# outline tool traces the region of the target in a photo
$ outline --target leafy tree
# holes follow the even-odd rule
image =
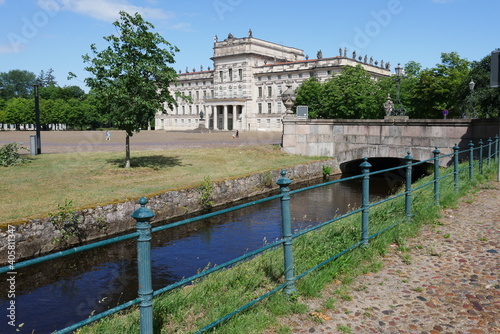
[[[320,118],[321,110],[321,103],[320,99],[321,89],[321,84],[316,77],[312,77],[312,78],[305,80],[300,86],[297,92],[296,98],[295,105],[307,105],[309,112],[309,118]]]
[[[170,83],[176,80],[177,75],[174,69],[165,65],[174,63],[174,53],[179,51],[157,33],[150,32],[154,27],[151,23],[147,22],[137,13],[133,16],[121,10],[119,19],[113,23],[117,30],[117,34],[103,38],[110,44],[104,51],[98,51],[95,44],[90,45],[94,55],[93,59],[88,54],[83,57],[84,62],[89,64],[85,69],[94,75],[85,79],[86,83],[96,95],[100,109],[105,109],[109,111],[113,125],[126,132],[126,167],[130,167],[130,137],[153,118],[157,110],[163,109],[163,103],[167,103],[171,107],[176,104],[175,100],[168,90]]]
[[[33,89],[33,87],[36,83],[36,76],[34,73],[24,70],[20,70],[16,69],[8,72],[0,72],[0,85],[2,88],[0,91],[0,97],[5,99],[18,98],[25,98],[29,97]]]
[[[15,124],[18,129],[20,124],[32,124],[35,122],[34,103],[33,99],[17,98],[12,98],[6,102],[4,109],[4,113],[3,117],[4,119],[4,123]]]
[[[450,53],[441,53],[441,64],[437,64],[434,68],[422,70],[419,77],[418,83],[416,83],[411,100],[414,110],[413,118],[441,118],[443,109],[449,109],[449,117],[460,117],[462,112],[463,98],[463,87],[469,76],[469,62],[461,57],[455,52]]]
[[[476,83],[472,97],[469,90],[467,82],[462,83],[464,92],[469,98],[473,98],[473,103],[475,111],[480,118],[496,117],[500,116],[500,89],[490,87],[491,55],[488,55],[481,60],[472,62],[471,66],[470,77],[466,79],[468,81],[472,80]]]
[[[85,98],[86,98],[86,94],[84,90],[80,87],[75,85],[70,85],[72,86],[66,86],[62,88],[61,89],[61,94],[60,98],[66,99],[70,99],[73,98],[81,100]]]
[[[40,74],[37,79],[38,83],[43,87],[56,86],[57,84],[55,77],[53,74],[53,70],[51,67],[46,73],[42,70]]]
[[[322,86],[321,95],[321,103],[322,109],[319,116],[326,118],[357,118],[361,119],[374,118],[381,118],[383,115],[383,103],[385,99],[384,94],[379,88],[376,83],[364,69],[359,64],[355,67],[347,66],[343,68],[340,74],[331,78]]]
[[[68,99],[72,98],[83,99],[85,96],[85,92],[80,87],[75,85],[62,87],[55,86],[43,86],[39,88],[39,92],[40,98],[47,99]]]

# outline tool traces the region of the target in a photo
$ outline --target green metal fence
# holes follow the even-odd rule
[[[286,175],[286,171],[281,171],[281,177],[277,182],[280,188],[280,194],[166,225],[152,228],[150,222],[155,214],[146,207],[148,201],[144,197],[139,200],[140,207],[131,215],[136,221],[136,232],[62,251],[0,268],[0,273],[13,272],[28,266],[137,237],[138,261],[138,297],[134,299],[58,331],[55,333],[68,333],[134,305],[139,305],[141,334],[153,334],[153,303],[154,297],[185,285],[206,276],[279,246],[283,247],[284,282],[270,291],[201,329],[196,333],[202,333],[219,325],[223,322],[270,296],[281,291],[287,294],[292,294],[296,291],[295,281],[333,261],[348,252],[360,246],[367,247],[370,240],[403,222],[409,222],[416,213],[413,206],[415,193],[424,188],[433,187],[434,205],[440,203],[440,185],[444,178],[453,177],[454,188],[457,192],[460,186],[459,182],[461,173],[468,171],[469,179],[474,179],[474,172],[483,173],[483,164],[489,165],[499,160],[499,139],[498,135],[493,139],[489,138],[485,143],[481,139],[476,147],[471,140],[467,149],[461,150],[456,144],[451,154],[442,155],[437,147],[432,151],[433,157],[424,161],[414,162],[409,152],[404,159],[405,165],[378,171],[370,172],[371,165],[366,157],[360,166],[362,171],[360,175],[324,183],[292,191],[288,188],[292,182]],[[261,248],[160,289],[153,292],[151,278],[151,241],[153,233],[179,226],[276,199],[281,199],[282,238]],[[362,185],[362,203],[361,207],[312,227],[293,234],[291,228],[290,199],[293,194],[360,178]],[[299,274],[295,273],[293,254],[293,240],[303,235],[358,213],[361,213],[361,234],[358,242]],[[370,176],[390,172],[402,169],[404,176],[405,190],[371,204],[369,198]],[[404,196],[404,214],[402,218],[377,231],[370,231],[370,212],[373,207]],[[434,165],[434,176],[432,180],[412,189],[412,170],[416,165],[429,163]],[[444,169],[445,174],[441,176],[440,159],[450,158],[453,168]],[[460,156],[468,156],[468,166],[460,168]]]

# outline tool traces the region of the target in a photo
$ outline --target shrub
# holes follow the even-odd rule
[[[208,176],[206,176],[201,184],[198,188],[200,195],[199,203],[203,208],[207,209],[211,208],[214,204],[213,197],[214,186]]]
[[[18,143],[10,143],[5,145],[0,148],[0,165],[5,167],[18,165],[29,162],[29,158],[23,158],[18,151],[21,150],[27,150],[27,148],[22,146]]]
[[[332,168],[330,166],[324,165],[322,167],[323,177],[329,177],[332,172]]]

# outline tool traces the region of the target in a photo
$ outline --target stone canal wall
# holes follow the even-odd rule
[[[4,226],[0,234],[0,266],[8,263],[8,248],[15,247],[16,262],[87,242],[108,237],[120,233],[131,230],[135,228],[135,220],[130,216],[139,206],[136,198],[128,201],[79,210],[67,210],[63,208],[53,217],[27,220],[21,223]],[[277,189],[276,181],[280,178],[280,171],[272,171],[212,183],[213,188],[211,192],[214,206],[224,205],[237,200],[265,194]],[[200,203],[201,194],[199,188],[189,188],[170,191],[148,198],[148,206],[156,213],[152,224],[162,221],[201,211],[203,208]],[[329,166],[334,173],[340,172],[338,162],[334,159],[286,168],[287,176],[295,183],[322,177],[323,173],[323,166]]]

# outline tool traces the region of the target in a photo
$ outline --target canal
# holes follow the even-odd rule
[[[137,297],[137,282],[136,243],[134,239],[17,270],[16,279],[16,324],[21,333],[48,333],[88,318],[91,314],[98,313]],[[158,289],[195,274],[208,265],[219,264],[258,248],[281,237],[280,200],[275,200],[184,226],[177,227],[153,234],[152,247],[153,289]],[[292,195],[291,202],[292,227],[294,231],[305,229],[359,206],[361,199],[361,180],[352,180]],[[394,178],[380,177],[371,177],[370,188],[371,198],[388,196],[395,186]],[[4,318],[0,323],[0,333],[16,333],[16,329],[9,325]],[[2,292],[0,302],[4,317],[10,301]],[[0,286],[3,292],[9,289],[3,274]]]

